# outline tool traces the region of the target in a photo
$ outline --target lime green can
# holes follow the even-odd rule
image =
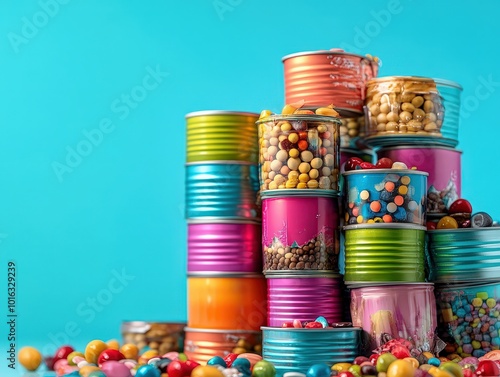
[[[256,122],[260,114],[246,112],[216,110],[200,111],[186,114],[186,163],[218,160],[229,161],[242,161],[254,163],[258,163],[258,141]]]
[[[411,224],[397,223],[389,224],[367,224],[353,225],[344,227],[345,235],[345,271],[344,280],[346,284],[350,285],[362,283],[412,283],[425,282],[425,227]]]

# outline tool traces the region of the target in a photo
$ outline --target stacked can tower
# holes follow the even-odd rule
[[[260,327],[266,323],[267,314],[266,297],[266,282],[262,275],[262,262],[260,249],[261,227],[261,212],[258,197],[257,133],[255,125],[258,115],[253,113],[226,111],[201,111],[186,114],[187,140],[186,186],[186,214],[188,230],[187,251],[187,299],[188,318],[185,333],[184,351],[189,358],[203,364],[214,356],[224,356],[230,353],[261,352],[261,334]]]

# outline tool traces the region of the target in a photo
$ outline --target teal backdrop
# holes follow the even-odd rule
[[[3,0],[0,4],[0,317],[0,376],[18,376],[23,371],[8,369],[10,319],[15,318],[15,348],[33,344],[48,355],[59,345],[69,343],[82,350],[88,340],[119,338],[122,320],[186,321],[186,223],[184,216],[185,114],[192,111],[217,109],[259,112],[263,109],[280,110],[284,101],[282,57],[291,53],[340,47],[352,52],[377,55],[383,62],[379,75],[415,75],[442,78],[458,82],[464,87],[458,149],[462,150],[462,196],[471,202],[475,211],[486,211],[500,220],[498,193],[500,72],[498,47],[500,3],[490,0],[476,6],[466,1],[402,0],[358,1],[170,0]],[[16,264],[15,317],[9,317],[8,262]]]

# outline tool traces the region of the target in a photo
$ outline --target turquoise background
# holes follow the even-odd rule
[[[480,7],[464,1],[317,1],[203,0],[190,1],[4,0],[0,3],[0,177],[0,316],[0,376],[16,375],[6,368],[7,342],[7,260],[17,265],[16,346],[33,345],[50,354],[63,342],[82,349],[89,340],[118,338],[122,319],[186,321],[186,223],[184,217],[185,114],[192,111],[216,109],[260,112],[264,107],[279,112],[284,102],[282,57],[291,53],[340,47],[352,52],[379,56],[383,63],[379,75],[415,75],[444,78],[458,82],[464,87],[458,149],[462,150],[462,196],[470,200],[475,211],[485,211],[500,219],[500,205],[496,194],[498,159],[500,83],[498,52],[500,2],[484,1]],[[85,157],[70,156],[78,146]],[[95,145],[85,141],[89,132]],[[61,171],[62,164],[72,165]]]

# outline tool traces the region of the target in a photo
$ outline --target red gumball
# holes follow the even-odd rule
[[[377,360],[380,355],[381,354],[374,354],[376,353],[369,355],[369,360],[372,364],[373,365],[375,366],[377,362]]]
[[[368,358],[364,356],[358,356],[353,360],[353,364],[357,365],[361,365],[364,362],[370,361],[369,358]]]
[[[199,363],[193,360],[186,360],[184,363],[184,364],[186,371],[186,375],[189,376],[190,376],[193,369],[200,365]],[[239,355],[234,354],[230,354],[227,356],[231,355],[236,355],[236,357]],[[224,359],[227,363],[226,359],[227,357]],[[228,367],[230,366],[228,363]],[[231,362],[232,364],[232,361]]]
[[[388,169],[392,168],[393,162],[390,158],[384,157],[378,160],[375,165],[377,167],[375,168],[384,169]]]
[[[483,360],[478,363],[475,373],[478,376],[500,376],[500,369],[496,363],[494,361],[490,360]]]
[[[184,362],[183,362],[179,360],[174,360],[168,365],[167,369],[167,373],[169,377],[183,377],[187,375],[187,368]]]
[[[356,170],[360,164],[364,162],[361,158],[355,157],[351,157],[345,162],[344,169],[346,171]]]
[[[427,230],[435,230],[437,226],[437,223],[433,221],[427,221],[426,224]]]
[[[68,355],[73,352],[74,352],[74,348],[66,345],[67,346],[62,346],[58,348],[54,356],[53,360],[53,364],[55,364],[58,360],[63,359],[67,359]]]
[[[120,351],[113,349],[105,349],[107,350],[102,351],[99,356],[97,360],[98,366],[101,367],[104,362],[112,360],[117,361],[125,359],[125,357]]]
[[[462,213],[466,213],[471,214],[472,212],[472,207],[470,203],[470,202],[465,199],[456,199],[450,206],[448,210],[448,214]]]
[[[375,169],[376,167],[375,165],[369,162],[365,162],[365,161],[361,163],[360,162],[359,167],[362,169]]]
[[[223,359],[226,363],[227,367],[231,367],[231,366],[234,361],[238,356],[239,355],[234,353],[230,353],[225,357]]]
[[[474,372],[470,369],[466,368],[468,369],[462,369],[463,375],[463,377],[475,377],[475,376]]]

